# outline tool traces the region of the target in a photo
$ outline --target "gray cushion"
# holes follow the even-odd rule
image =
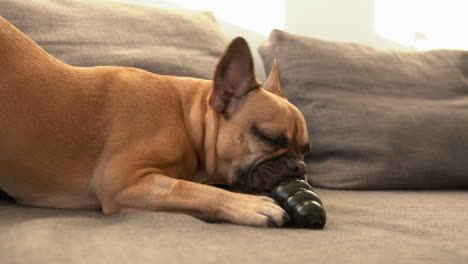
[[[226,263],[259,264],[313,263],[328,264],[336,263],[423,264],[436,263],[465,264],[468,257],[468,232],[467,223],[468,192],[445,191],[431,192],[371,191],[365,192],[316,189],[327,210],[327,224],[324,230],[278,229],[254,228],[223,223],[209,224],[186,215],[157,212],[140,212],[107,216],[98,211],[65,210],[28,207],[0,200],[0,263],[61,263],[133,263],[137,264],[154,263],[170,264],[175,263],[211,263],[222,264]]]
[[[351,189],[443,189],[468,188],[468,51],[455,50],[409,51],[384,50],[357,44],[324,41],[275,30],[259,49],[267,70],[271,66],[273,58],[277,57],[284,88],[291,101],[301,109],[306,118],[311,139],[312,151],[306,157],[309,168],[309,180],[316,186]]]
[[[0,14],[25,33],[53,55],[67,63],[78,66],[112,65],[131,66],[140,68],[160,74],[177,75],[211,79],[217,62],[227,44],[228,40],[217,23],[212,13],[204,11],[170,10],[103,0],[2,0],[0,4]]]

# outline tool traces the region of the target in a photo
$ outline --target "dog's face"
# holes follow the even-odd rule
[[[210,100],[210,105],[219,112],[218,130],[216,143],[217,169],[225,176],[228,183],[248,192],[262,192],[270,190],[275,184],[287,177],[304,177],[306,172],[306,166],[303,160],[304,155],[310,148],[306,124],[304,118],[298,109],[287,101],[287,97],[282,90],[276,60],[273,64],[271,72],[267,80],[263,86],[256,80],[250,51],[244,39],[238,38],[232,42],[218,66],[215,76],[214,87]]]

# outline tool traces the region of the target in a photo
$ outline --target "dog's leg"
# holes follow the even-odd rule
[[[208,221],[226,221],[238,224],[267,227],[265,226],[282,226],[287,220],[288,214],[269,197],[235,193],[211,186],[183,180],[176,179],[154,173],[146,175],[137,182],[125,188],[114,195],[110,199],[112,200],[103,201],[102,208],[104,213],[112,213],[125,212],[139,210],[148,210],[186,213]]]

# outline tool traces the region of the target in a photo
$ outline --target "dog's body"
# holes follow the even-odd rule
[[[105,214],[138,210],[156,210],[188,213],[204,219],[260,226],[282,225],[287,217],[286,213],[268,197],[236,193],[192,181],[197,173],[203,173],[208,184],[226,184],[262,190],[264,185],[270,185],[285,177],[286,173],[272,177],[271,183],[261,172],[265,163],[282,162],[300,177],[304,175],[302,155],[309,142],[304,120],[300,112],[285,99],[280,87],[276,66],[262,90],[255,78],[250,53],[244,41],[240,38],[233,42],[218,66],[214,81],[180,77],[156,75],[139,69],[122,67],[73,67],[54,58],[0,16],[0,188],[22,204],[61,208],[101,208]]]

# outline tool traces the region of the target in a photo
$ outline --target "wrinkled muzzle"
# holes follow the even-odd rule
[[[234,185],[234,187],[246,192],[268,192],[278,183],[286,178],[292,177],[297,178],[304,178],[307,170],[306,164],[301,160],[294,156],[290,155],[281,155],[281,156],[262,162],[256,166],[246,170],[239,170],[237,173],[237,181]]]

